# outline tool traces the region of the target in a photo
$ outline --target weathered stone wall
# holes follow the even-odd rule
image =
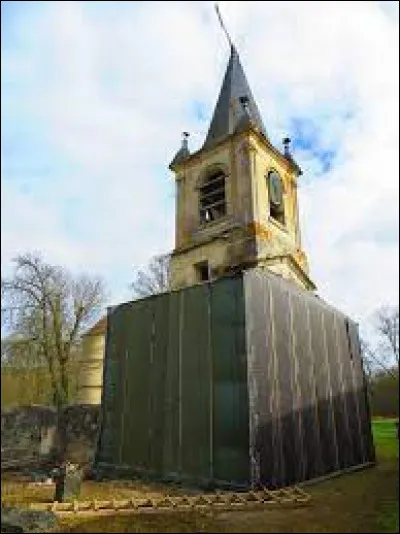
[[[66,408],[63,413],[66,429],[66,456],[71,462],[85,464],[93,461],[96,449],[98,435],[100,424],[100,406],[90,404],[84,405],[72,405]]]
[[[62,425],[65,429],[65,434],[60,435],[56,410],[50,407],[34,405],[21,407],[1,412],[1,426],[2,468],[12,463],[19,463],[21,467],[25,464],[40,463],[57,457],[64,444],[66,458],[75,463],[87,464],[91,462],[95,453],[100,422],[100,406],[90,405],[72,405],[65,408],[61,415]]]

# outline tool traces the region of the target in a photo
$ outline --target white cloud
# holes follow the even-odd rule
[[[213,107],[219,90],[229,51],[210,2],[154,2],[102,3],[54,2],[41,4],[40,10],[15,10],[2,54],[2,146],[8,131],[26,132],[28,127],[40,129],[48,159],[61,159],[54,176],[38,177],[28,191],[21,186],[30,182],[29,172],[12,179],[2,166],[2,261],[6,269],[12,256],[29,248],[41,249],[50,260],[103,273],[112,285],[115,299],[123,298],[133,264],[143,264],[153,254],[172,249],[174,232],[174,183],[167,167],[180,143],[180,132],[189,129],[193,148],[201,142],[208,124],[199,121],[191,110],[194,100]],[[220,2],[221,10],[237,46],[271,138],[277,143],[290,129],[292,118],[312,122],[318,132],[318,148],[336,151],[332,168],[324,173],[314,152],[306,149],[296,154],[305,173],[299,190],[304,241],[321,295],[360,320],[382,303],[398,303],[398,91],[398,6],[396,2],[312,2]],[[35,165],[28,157],[24,169]]]

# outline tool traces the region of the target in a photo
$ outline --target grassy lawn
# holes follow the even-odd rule
[[[394,420],[380,419],[373,422],[373,430],[378,462],[376,467],[345,475],[307,487],[313,498],[309,506],[289,509],[266,509],[259,511],[240,512],[221,512],[212,514],[186,513],[103,517],[96,519],[72,519],[60,521],[59,532],[277,532],[399,532],[398,497],[399,493],[398,474],[399,443],[396,437]],[[116,499],[159,495],[167,492],[172,493],[172,488],[159,485],[130,482],[100,483],[85,482],[80,499]],[[2,501],[10,503],[52,500],[53,489],[29,487],[25,484],[2,479]],[[175,493],[183,491],[176,489]]]

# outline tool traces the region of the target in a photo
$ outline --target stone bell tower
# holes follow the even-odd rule
[[[272,146],[245,75],[236,48],[231,44],[230,58],[211,122],[204,144],[199,150],[191,154],[188,147],[188,133],[184,134],[182,145],[170,165],[176,180],[176,222],[175,247],[172,253],[171,268],[171,280],[172,290],[219,277],[247,267],[262,266],[292,281],[307,290],[316,290],[315,286],[309,276],[308,262],[301,244],[298,212],[297,181],[302,172],[292,157],[289,138],[283,140],[283,152]]]

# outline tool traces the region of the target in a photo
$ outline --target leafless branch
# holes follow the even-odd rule
[[[130,287],[133,289],[135,297],[144,297],[164,292],[169,289],[170,271],[170,255],[160,255],[151,259],[148,265],[145,269],[135,271],[135,277]]]

